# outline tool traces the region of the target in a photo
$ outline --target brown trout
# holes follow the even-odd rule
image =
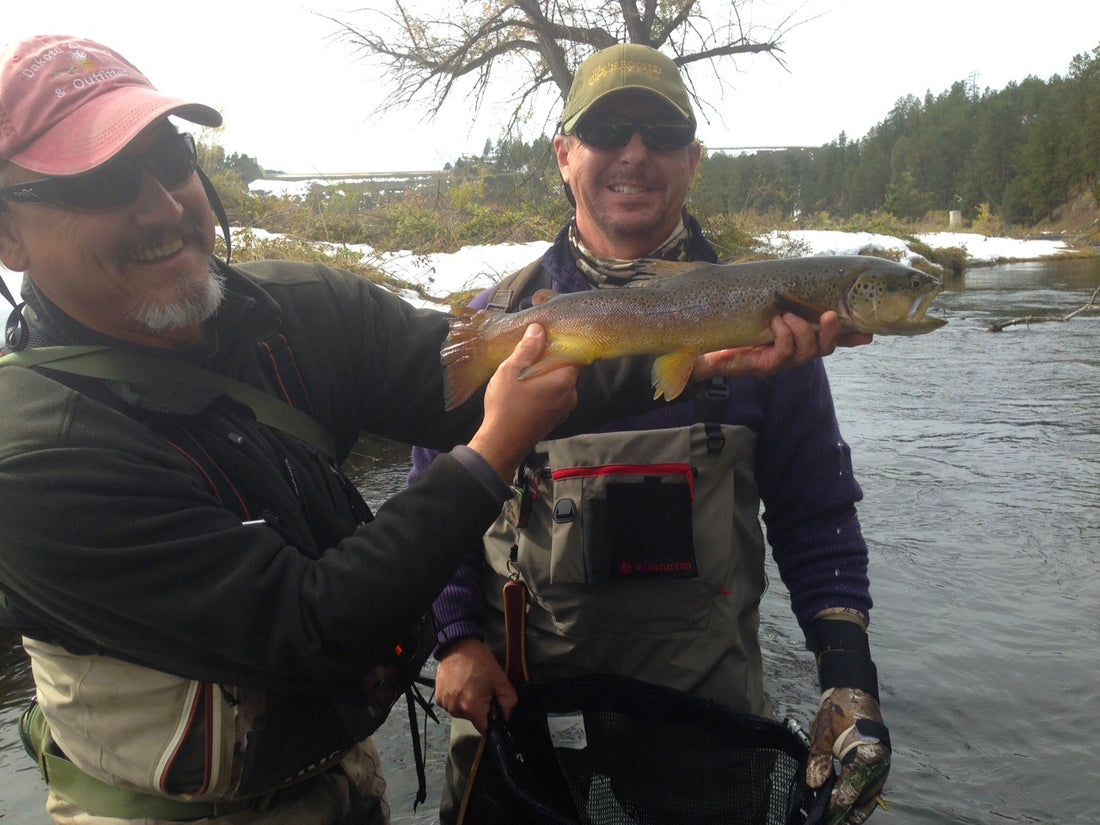
[[[441,350],[447,410],[456,407],[487,382],[499,364],[509,356],[528,325],[538,323],[546,330],[547,346],[542,358],[522,372],[520,378],[535,376],[564,365],[587,365],[597,360],[632,355],[658,355],[652,369],[655,398],[675,399],[683,391],[699,354],[722,349],[766,344],[774,340],[769,321],[779,312],[790,311],[814,323],[829,309],[838,312],[844,331],[892,335],[917,335],[940,328],[946,321],[924,316],[930,302],[943,288],[939,279],[908,266],[872,256],[819,256],[735,264],[683,263],[648,260],[638,262],[636,278],[628,286],[559,295],[545,289],[534,295],[532,308],[512,313],[467,309],[454,310],[449,333]]]

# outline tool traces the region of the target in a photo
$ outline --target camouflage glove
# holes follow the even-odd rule
[[[813,620],[807,636],[807,646],[816,654],[822,693],[819,709],[810,726],[811,748],[807,769],[807,784],[812,788],[821,788],[833,772],[834,758],[841,766],[828,804],[827,825],[862,825],[875,809],[889,772],[891,749],[888,731],[882,720],[878,699],[877,673],[870,657],[866,633],[861,624],[826,616]]]

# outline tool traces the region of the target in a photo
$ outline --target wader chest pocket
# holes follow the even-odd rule
[[[555,543],[560,551],[563,539],[581,553],[569,553],[583,562],[583,581],[590,584],[619,580],[654,578],[686,579],[699,577],[699,569],[695,554],[692,519],[694,473],[689,464],[673,463],[656,465],[615,465],[558,469],[553,472],[555,499],[553,509]]]
[[[763,576],[763,546],[759,528],[759,500],[754,482],[755,436],[748,428],[723,424],[724,448],[716,453],[709,451],[705,424],[665,429],[587,433],[540,443],[531,461],[539,480],[524,528],[501,517],[486,535],[486,555],[495,572],[505,580],[516,571],[527,584],[532,604],[528,628],[550,625],[548,636],[606,640],[610,650],[630,635],[692,634],[707,626],[716,604],[728,602],[735,572],[744,579],[749,565]]]

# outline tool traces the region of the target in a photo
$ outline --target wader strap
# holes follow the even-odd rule
[[[720,453],[725,446],[725,438],[720,425],[726,418],[730,393],[729,384],[725,378],[713,378],[709,382],[698,384],[696,392],[696,420],[704,424],[707,437],[707,449],[710,454]]]
[[[526,620],[527,594],[526,587],[521,581],[510,580],[503,585],[502,593],[504,609],[506,646],[505,663],[505,672],[511,682],[517,683],[529,681],[526,654]]]
[[[165,379],[190,382],[217,389],[252,409],[258,421],[304,441],[331,458],[335,458],[335,447],[329,432],[310,415],[259,389],[213,371],[172,359],[155,357],[139,352],[102,346],[54,346],[14,352],[0,358],[0,366],[15,365],[27,367],[37,366],[89,377],[138,383],[162,383]]]
[[[61,753],[52,739],[48,725],[36,701],[21,716],[19,725],[21,738],[27,751],[38,764],[43,777],[53,794],[83,809],[93,815],[123,819],[155,819],[185,821],[212,817],[248,808],[254,800],[209,800],[189,802],[125,790],[103,782],[81,771]]]
[[[486,309],[503,312],[516,309],[521,299],[535,291],[531,287],[537,285],[536,278],[541,276],[541,280],[545,280],[545,286],[550,287],[549,274],[542,271],[542,259],[540,258],[505,278],[492,288],[487,299]]]

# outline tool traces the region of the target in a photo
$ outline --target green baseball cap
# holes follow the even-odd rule
[[[629,89],[643,90],[655,94],[669,104],[690,123],[696,124],[689,94],[676,65],[669,57],[650,47],[633,43],[626,43],[612,46],[599,51],[582,62],[577,70],[567,98],[562,116],[562,132],[569,135],[580,119],[594,104],[613,93]]]

